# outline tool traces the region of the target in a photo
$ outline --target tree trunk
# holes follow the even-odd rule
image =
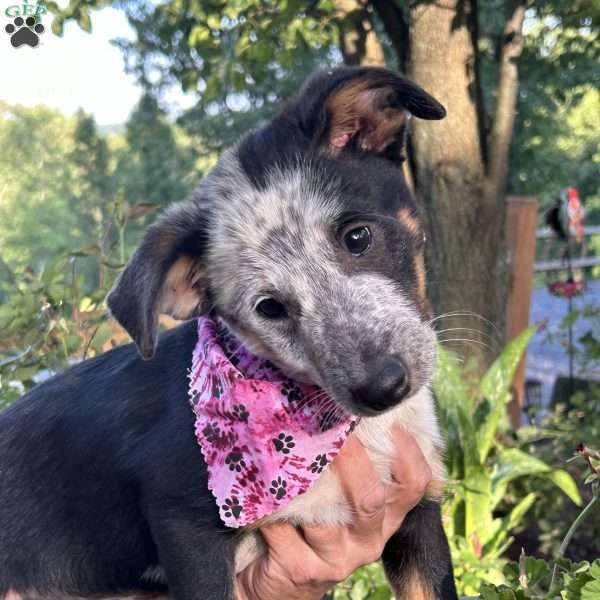
[[[504,247],[498,203],[486,193],[486,171],[480,131],[475,50],[470,22],[473,0],[446,0],[435,3],[412,3],[410,11],[410,30],[411,48],[409,70],[411,77],[441,101],[447,108],[448,116],[441,122],[414,121],[412,136],[412,163],[416,194],[423,204],[428,227],[427,258],[429,295],[436,315],[456,314],[441,320],[440,340],[460,340],[451,344],[453,348],[469,356],[477,356],[483,367],[491,361],[501,341],[495,331],[503,331],[504,297]]]

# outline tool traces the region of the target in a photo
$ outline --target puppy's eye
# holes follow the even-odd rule
[[[359,256],[365,253],[370,248],[372,240],[370,229],[365,226],[360,226],[349,231],[344,234],[343,239],[344,244],[349,252],[355,256]]]
[[[264,317],[271,319],[278,319],[283,318],[287,316],[287,312],[284,305],[277,301],[271,298],[267,298],[259,302],[256,307],[257,312]]]

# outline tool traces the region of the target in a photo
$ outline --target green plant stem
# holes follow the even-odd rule
[[[119,227],[119,237],[120,257],[120,263],[122,266],[125,262],[125,225],[123,225]]]
[[[563,557],[572,538],[578,528],[592,510],[594,506],[599,499],[599,495],[594,495],[590,501],[573,522],[561,544],[556,557],[550,587],[550,591],[554,587],[555,579],[557,574],[558,564],[558,560]]]

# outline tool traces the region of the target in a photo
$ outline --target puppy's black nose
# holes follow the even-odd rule
[[[367,408],[379,412],[383,411],[394,406],[407,396],[410,391],[410,386],[408,370],[403,362],[398,358],[386,358],[382,363],[377,364],[370,379],[362,386],[354,390],[354,396],[358,402]]]

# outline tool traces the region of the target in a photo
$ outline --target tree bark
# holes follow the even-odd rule
[[[504,220],[498,213],[498,205],[485,194],[486,175],[480,131],[475,51],[470,22],[474,0],[441,0],[435,3],[412,3],[410,10],[410,28],[411,50],[409,69],[412,78],[440,100],[447,107],[448,115],[442,122],[414,121],[412,134],[413,164],[416,194],[423,204],[428,228],[427,259],[429,295],[436,315],[457,314],[441,320],[440,339],[469,340],[453,343],[453,348],[465,355],[478,357],[483,368],[493,359],[499,344],[494,324],[501,323],[504,310],[501,290],[503,286],[500,265],[504,258],[503,240],[499,233],[498,221]]]
[[[522,29],[526,6],[526,0],[506,0],[506,20],[503,32],[503,40],[500,59],[500,73],[497,87],[495,115],[489,142],[489,160],[486,187],[486,194],[490,196],[490,203],[502,201],[504,195],[508,166],[508,157],[514,126],[519,83],[518,63],[523,49],[523,42]]]
[[[364,65],[381,66],[385,65],[384,53],[381,45],[374,30],[368,3],[362,0],[334,0],[334,5],[340,20],[340,45],[345,64],[352,65]]]

